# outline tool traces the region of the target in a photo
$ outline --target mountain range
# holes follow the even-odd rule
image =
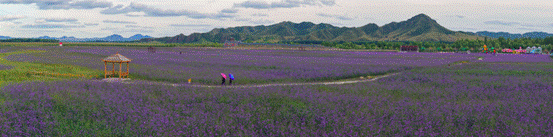
[[[512,34],[505,32],[494,32],[483,31],[475,33],[480,36],[485,36],[493,38],[498,38],[500,37],[513,39],[520,38],[538,38],[553,37],[553,34],[551,34],[543,32],[530,32],[522,34]]]
[[[134,35],[128,38],[125,38],[120,35],[114,34],[103,38],[80,38],[64,36],[62,37],[56,37],[42,36],[37,38],[40,39],[53,39],[58,40],[62,42],[85,42],[98,41],[115,42],[134,41],[139,40],[145,38],[152,38],[151,36],[139,34]],[[4,36],[0,36],[0,39],[9,39],[13,37]]]
[[[194,33],[188,36],[181,34],[173,37],[151,38],[141,39],[140,42],[147,42],[156,41],[170,43],[183,43],[206,42],[223,42],[230,39],[234,39],[242,41],[263,42],[296,41],[454,41],[462,39],[471,39],[484,38],[471,33],[456,31],[452,31],[442,26],[425,14],[419,14],[405,21],[399,22],[394,22],[381,26],[372,23],[359,27],[338,27],[324,23],[316,24],[309,22],[294,23],[292,22],[282,22],[277,24],[266,26],[262,25],[258,26],[248,26],[225,28],[217,28],[205,33]]]
[[[4,36],[0,36],[0,40],[3,39],[10,39],[12,37]]]
[[[77,42],[96,41],[100,41],[115,42],[134,41],[139,40],[145,38],[152,38],[151,36],[138,34],[132,36],[128,38],[125,38],[120,35],[116,34],[115,34],[102,38],[79,38],[63,36],[58,38],[45,36],[39,37],[39,39],[55,39],[64,42]]]

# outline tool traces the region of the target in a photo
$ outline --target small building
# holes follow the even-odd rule
[[[224,47],[232,47],[237,46],[241,43],[243,42],[239,41],[235,41],[234,38],[229,39],[231,40],[226,40],[224,44]]]
[[[106,79],[108,75],[109,77],[113,76],[116,74],[118,74],[120,81],[122,77],[124,77],[128,78],[129,74],[129,62],[132,60],[122,55],[117,53],[110,56],[101,60],[105,63],[105,68],[104,75]],[[107,71],[107,63],[112,63],[112,69],[111,71]],[[126,63],[126,72],[122,72],[122,64],[125,63]],[[119,72],[115,71],[115,64],[118,63],[119,65]]]
[[[400,51],[409,52],[419,52],[419,50],[418,46],[409,45],[405,45],[400,47]]]

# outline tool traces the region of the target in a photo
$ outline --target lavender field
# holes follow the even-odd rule
[[[85,47],[44,48],[49,52],[7,56],[9,60],[48,63],[66,63],[98,69],[103,69],[100,59],[116,51],[135,60],[130,73],[138,73],[143,78],[156,81],[181,82],[188,78],[181,75],[189,75],[195,79],[204,79],[205,85],[218,82],[218,76],[210,73],[230,72],[243,77],[245,84],[291,82],[328,80],[391,72],[401,72],[401,74],[370,82],[340,85],[286,86],[255,88],[237,88],[223,87],[213,88],[160,86],[142,82],[132,84],[103,82],[95,80],[76,80],[12,83],[3,87],[0,96],[0,135],[5,136],[77,136],[81,135],[98,136],[552,136],[553,130],[553,82],[553,60],[547,56],[529,55],[502,55],[494,56],[483,54],[393,53],[321,51],[281,51],[166,48],[155,54],[149,54],[140,49],[117,47],[113,48]],[[477,57],[484,58],[480,62]]]
[[[185,83],[188,79],[192,79],[194,83],[215,85],[220,82],[219,73],[233,73],[237,78],[236,84],[284,83],[289,82],[329,81],[338,79],[353,78],[362,76],[382,74],[390,72],[396,72],[416,68],[443,65],[460,61],[476,60],[475,55],[451,54],[414,53],[372,52],[317,51],[269,50],[240,50],[197,48],[158,48],[157,53],[148,53],[146,48],[108,47],[39,47],[35,49],[48,51],[41,53],[12,55],[5,58],[9,60],[56,64],[68,64],[82,66],[103,71],[104,65],[100,60],[117,52],[133,60],[130,66],[131,78],[178,83]]]

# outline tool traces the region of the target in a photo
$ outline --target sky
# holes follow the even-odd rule
[[[451,30],[473,32],[482,31],[520,33],[538,31],[542,32],[553,33],[553,1],[549,0],[423,0],[0,0],[0,36],[21,37],[29,38],[43,36],[59,37],[64,36],[73,36],[79,38],[106,37],[115,33],[127,38],[137,33],[157,37],[174,36],[179,34],[204,33],[216,28],[224,28],[242,26],[270,25],[284,21],[301,22],[326,23],[341,27],[360,27],[367,24],[372,23],[382,26],[391,22],[400,22],[422,13],[429,16],[445,27]]]

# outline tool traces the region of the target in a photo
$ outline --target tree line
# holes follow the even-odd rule
[[[494,47],[498,53],[503,49],[507,48],[512,49],[517,49],[521,48],[525,49],[528,47],[542,47],[543,51],[551,51],[553,48],[553,37],[541,38],[525,38],[507,39],[500,37],[501,38],[493,39],[489,38],[473,40],[459,40],[455,42],[434,42],[430,41],[424,42],[402,41],[380,41],[358,42],[321,42],[320,44],[324,46],[345,49],[378,49],[395,50],[399,50],[401,46],[408,45],[418,46],[420,51],[432,52],[437,51],[450,51],[469,50],[473,52],[477,51],[481,51],[483,46],[485,45],[489,48]]]

